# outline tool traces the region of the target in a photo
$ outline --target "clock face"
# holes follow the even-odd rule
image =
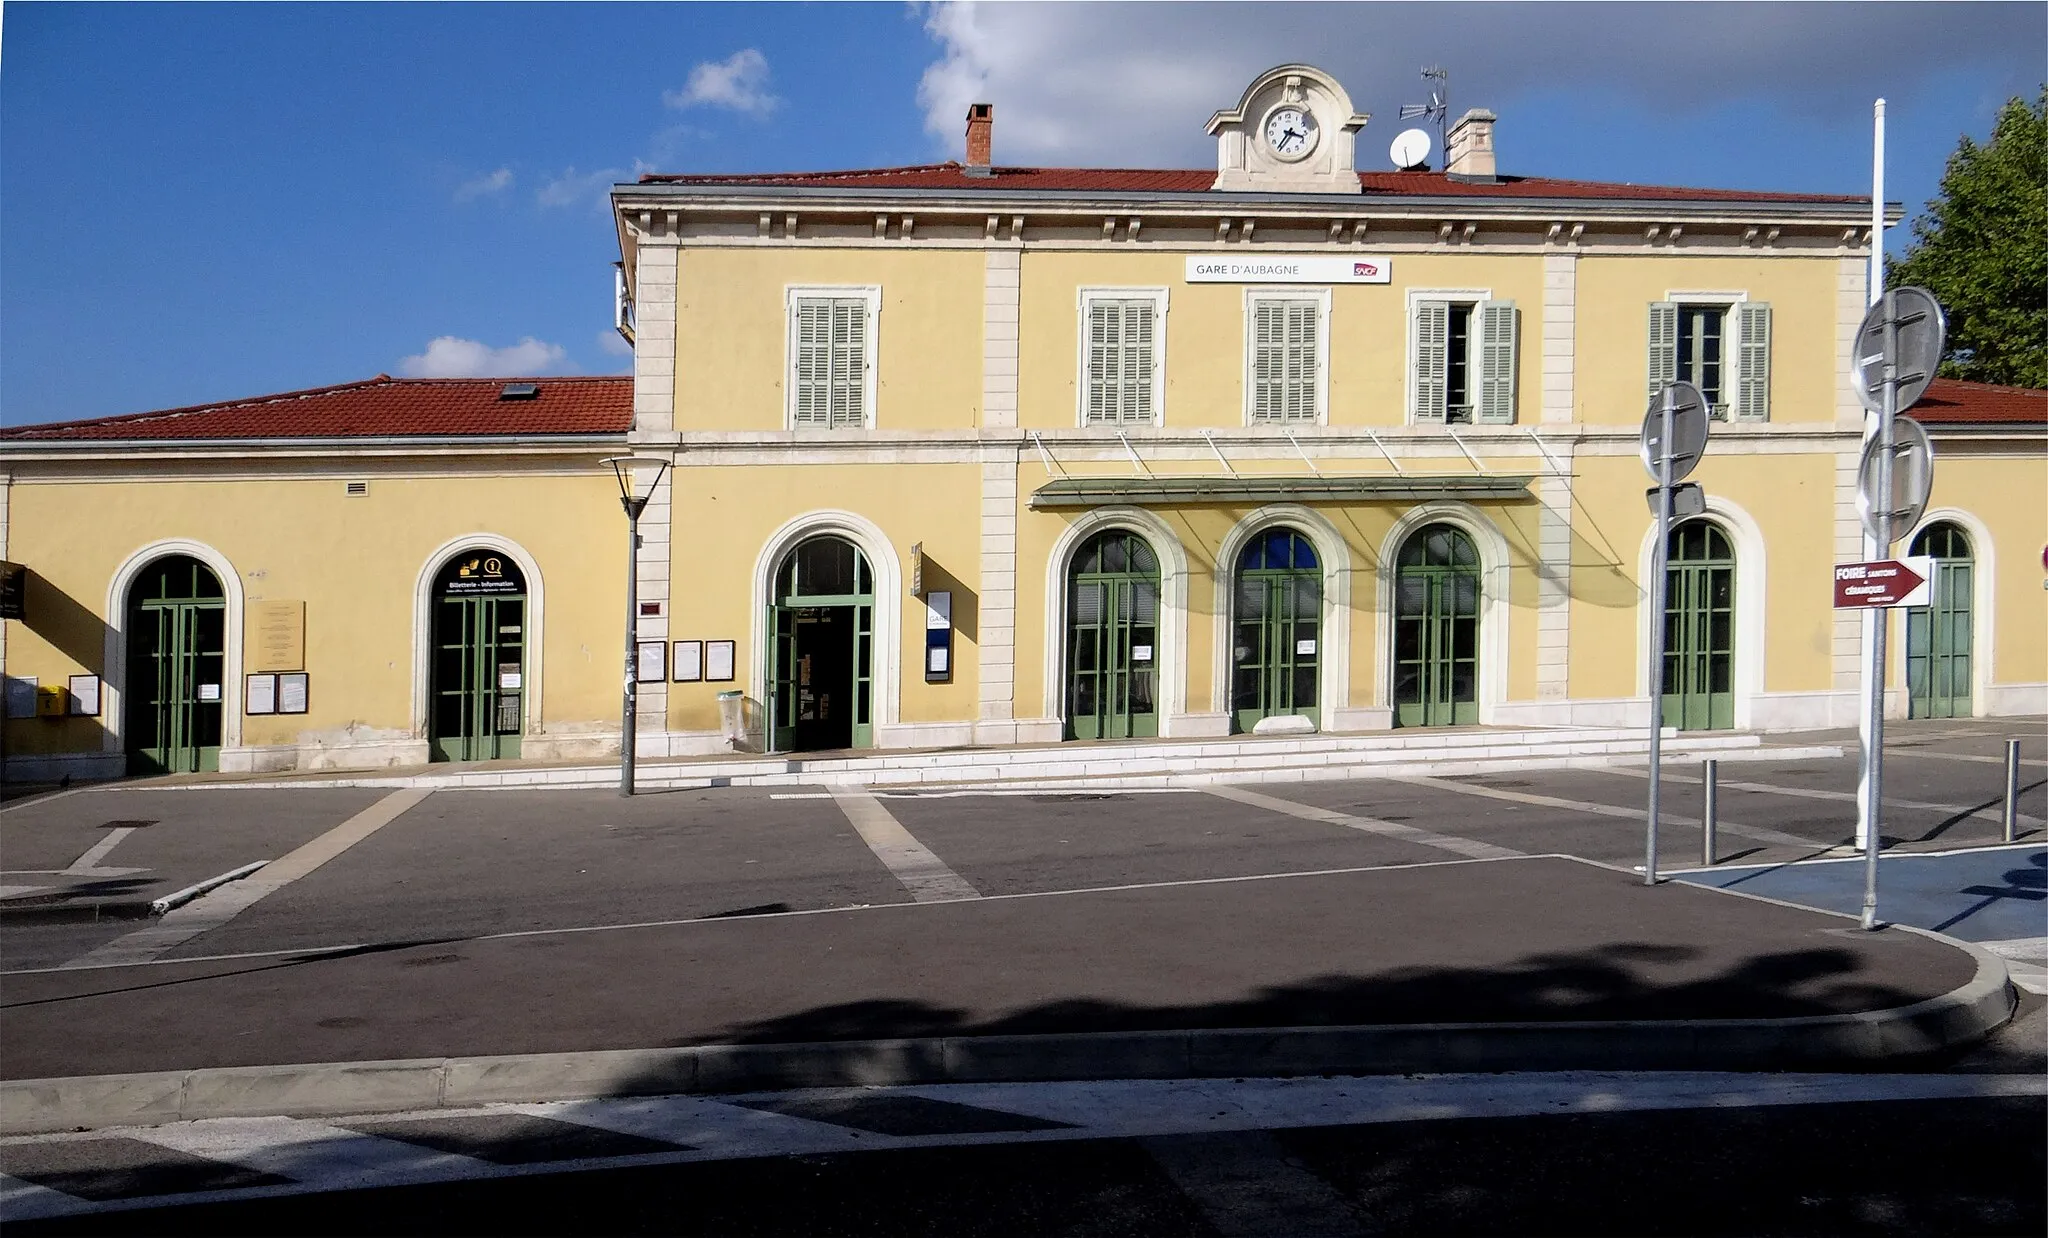
[[[1312,116],[1302,108],[1290,105],[1278,108],[1268,116],[1264,129],[1265,138],[1275,154],[1286,160],[1298,160],[1308,155],[1315,147],[1318,135],[1318,129]]]

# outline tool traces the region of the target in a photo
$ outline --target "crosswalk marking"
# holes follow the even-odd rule
[[[1229,784],[1213,784],[1202,788],[1206,793],[1255,807],[1324,823],[1337,825],[1435,848],[1478,859],[1519,858],[1523,853],[1509,848],[1439,833],[1407,825],[1335,811],[1267,795]]]
[[[1393,780],[1468,795],[1536,806],[1561,808],[1597,815],[1640,821],[1645,820],[1647,809],[1624,808],[1613,805],[1485,787],[1462,781],[1421,776],[1405,776]],[[1829,845],[1776,830],[1717,819],[1717,831],[1775,845],[1811,850]],[[1699,819],[1660,810],[1660,820],[1666,825],[1699,825]]]
[[[915,901],[924,902],[981,898],[980,892],[916,839],[875,796],[860,788],[834,789],[832,796],[871,851],[907,889]]]

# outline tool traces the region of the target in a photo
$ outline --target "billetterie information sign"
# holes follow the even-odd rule
[[[1248,283],[1363,284],[1388,284],[1391,280],[1391,260],[1384,255],[1273,255],[1188,256],[1185,282]]]

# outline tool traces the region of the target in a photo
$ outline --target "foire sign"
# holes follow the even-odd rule
[[[1270,255],[1191,256],[1187,258],[1186,283],[1208,283],[1390,284],[1391,260],[1384,255]]]
[[[1877,608],[1899,606],[1924,606],[1928,604],[1928,582],[1933,574],[1932,557],[1913,557],[1902,560],[1885,560],[1835,565],[1834,574],[1834,608]]]

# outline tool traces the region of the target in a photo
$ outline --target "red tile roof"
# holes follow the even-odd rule
[[[986,176],[969,176],[958,162],[840,171],[745,174],[642,174],[640,183],[697,186],[835,188],[976,191],[1208,192],[1217,177],[1213,169],[1186,170],[996,167]],[[1364,196],[1463,196],[1481,198],[1601,199],[1675,201],[1749,201],[1850,205],[1869,202],[1867,197],[1688,188],[1543,178],[1503,176],[1495,184],[1460,181],[1436,171],[1359,172]]]
[[[397,379],[381,374],[367,380],[321,388],[137,414],[0,429],[0,442],[59,440],[196,440],[445,436],[537,436],[573,434],[622,434],[632,426],[633,380],[629,377],[557,377],[469,379]],[[500,399],[501,388],[514,381],[537,384],[538,395],[528,399]]]
[[[1929,384],[1926,394],[1907,414],[1916,420],[1931,425],[1968,424],[2048,424],[2048,390],[2027,388],[1936,378]]]

